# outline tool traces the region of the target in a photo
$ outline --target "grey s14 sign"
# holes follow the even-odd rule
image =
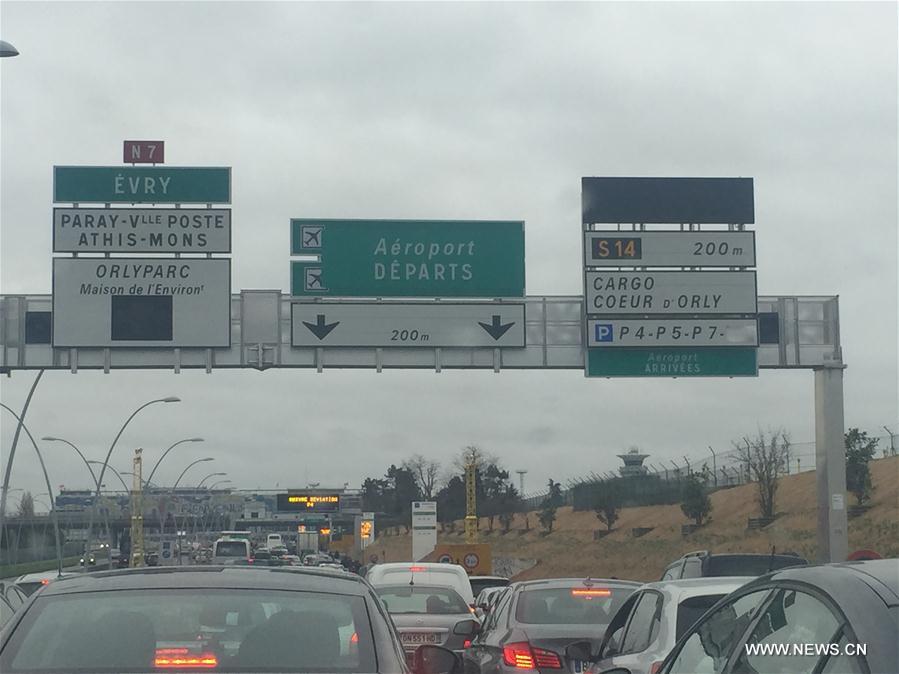
[[[627,347],[715,347],[758,346],[757,320],[753,319],[686,319],[604,319],[588,320],[588,347],[606,348]]]
[[[626,271],[586,271],[586,311],[588,315],[620,315],[685,314],[690,315],[755,314],[757,310],[756,275],[754,271],[658,271],[648,272]]]
[[[329,346],[334,347],[504,347],[523,348],[525,344],[525,312],[523,303],[455,303],[443,302],[389,303],[363,302],[353,303],[295,302],[291,305],[292,327],[292,346],[299,347]]]
[[[755,246],[755,233],[750,231],[587,231],[585,235],[585,267],[752,267],[756,265]]]
[[[165,253],[228,253],[231,249],[231,210],[214,208],[53,208],[53,251],[58,253],[103,252]]]
[[[54,258],[53,265],[52,343],[54,347],[230,347],[230,259],[101,258]]]

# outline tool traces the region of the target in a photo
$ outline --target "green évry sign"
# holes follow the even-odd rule
[[[299,296],[364,297],[523,297],[525,292],[524,223],[520,221],[458,221],[293,219],[291,223],[291,254],[318,256],[318,261],[293,261],[292,266],[292,295]]]

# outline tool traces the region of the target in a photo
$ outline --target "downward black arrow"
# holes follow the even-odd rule
[[[492,324],[489,324],[479,321],[479,325],[496,340],[503,336],[516,322],[512,322],[507,324],[500,324],[500,315],[492,315]]]
[[[339,321],[331,324],[325,324],[325,314],[317,314],[317,323],[314,324],[309,322],[303,321],[303,323],[319,340],[323,340],[333,329],[339,325]]]

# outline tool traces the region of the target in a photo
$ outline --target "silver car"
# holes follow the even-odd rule
[[[374,587],[376,592],[393,620],[409,659],[420,645],[438,645],[457,652],[464,650],[481,627],[463,598],[454,589],[447,587],[403,584]]]
[[[614,668],[622,668],[633,674],[655,674],[665,657],[672,649],[680,637],[710,608],[720,599],[750,581],[752,577],[709,577],[683,580],[653,582],[642,586],[621,606],[608,626],[595,663],[587,670],[592,674],[598,674]]]

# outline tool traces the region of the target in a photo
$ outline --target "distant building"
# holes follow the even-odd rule
[[[648,474],[648,469],[642,464],[649,455],[640,453],[638,449],[632,448],[627,453],[617,456],[622,459],[624,466],[618,469],[622,477],[640,477]]]

